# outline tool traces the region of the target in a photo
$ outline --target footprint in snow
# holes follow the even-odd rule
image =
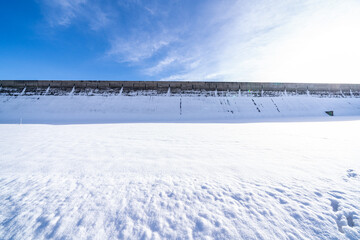
[[[330,199],[330,202],[333,212],[338,212],[337,214],[336,215],[336,222],[338,229],[341,233],[344,233],[343,227],[345,227],[347,226],[352,228],[353,227],[357,225],[360,225],[360,219],[356,213],[354,212],[347,212],[345,211],[339,212],[338,213],[340,205],[339,201],[335,199]],[[358,220],[359,218],[359,222]]]
[[[338,201],[334,199],[330,199],[331,205],[332,208],[334,212],[337,212],[339,208],[339,202]]]
[[[353,228],[355,226],[359,226],[358,220],[360,220],[357,214],[353,212],[347,213],[346,212],[343,214],[338,214],[336,218],[336,221],[338,229],[341,233],[344,233],[343,227],[349,227]]]
[[[354,178],[358,177],[358,175],[353,169],[349,169],[348,171],[347,169],[347,177],[350,178]]]
[[[353,227],[354,227],[355,223],[354,225],[354,216],[357,216],[353,213],[351,213],[346,216],[348,226]]]

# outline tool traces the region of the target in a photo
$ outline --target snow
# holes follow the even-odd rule
[[[299,121],[299,118],[309,118],[321,120],[331,120],[325,111],[334,111],[334,116],[349,118],[360,116],[360,98],[342,97],[321,97],[301,95],[297,96],[269,97],[233,96],[229,97],[183,96],[169,96],[169,93],[163,96],[148,96],[144,95],[132,96],[111,95],[105,96],[92,96],[74,95],[74,88],[69,95],[56,96],[50,95],[12,96],[0,95],[0,123],[19,123],[22,118],[22,123],[71,124],[88,123],[153,122],[232,122],[277,121]]]
[[[147,239],[360,239],[360,179],[359,140],[360,132],[359,100],[355,98],[271,97],[255,98],[248,97],[230,98],[124,96],[88,97],[74,96],[0,96],[0,239],[114,239],[118,238]],[[324,114],[324,110],[333,110],[336,116],[331,117]],[[179,109],[180,98],[183,106],[181,116]]]

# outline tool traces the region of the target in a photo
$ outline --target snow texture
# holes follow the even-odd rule
[[[240,96],[222,97],[190,96],[169,96],[169,94],[162,96],[124,96],[118,95],[98,96],[90,96],[74,95],[72,91],[69,95],[65,96],[34,95],[30,96],[16,96],[0,95],[0,123],[34,123],[67,124],[90,123],[151,122],[241,122],[268,121],[297,121],[301,118],[318,118],[322,120],[330,120],[325,111],[334,111],[334,115],[338,117],[360,117],[360,98],[327,97],[305,96],[262,97]]]
[[[118,99],[114,97],[45,96],[35,97],[21,96],[16,97],[1,97],[0,121],[14,124],[0,124],[0,239],[257,239],[360,239],[360,172],[359,149],[360,124],[358,99],[348,98],[325,98],[299,97],[277,98],[220,98],[126,97]],[[281,116],[285,122],[229,123],[203,123],[207,121],[228,122],[276,119]],[[326,115],[322,110],[334,110],[335,115],[353,116],[344,121],[342,117]],[[102,124],[108,122],[139,120],[149,123],[130,123]],[[304,112],[310,117],[318,117],[318,122],[304,121]],[[178,123],[150,123],[162,119]],[[179,110],[179,100],[184,104],[181,116]],[[38,124],[19,124],[19,117],[25,123]],[[76,122],[96,124],[67,124]],[[179,123],[186,120],[193,123]],[[57,123],[51,125],[38,123]]]

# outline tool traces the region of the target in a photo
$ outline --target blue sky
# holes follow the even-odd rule
[[[305,82],[323,82],[360,83],[360,0],[294,0],[290,1],[272,0],[212,0],[177,0],[171,1],[135,0],[16,0],[1,2],[0,15],[0,79],[70,79],[113,80],[171,80],[244,81]]]

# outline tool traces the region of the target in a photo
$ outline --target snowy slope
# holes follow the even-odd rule
[[[242,96],[183,96],[149,95],[129,96],[111,95],[83,96],[70,94],[58,96],[36,95],[0,95],[0,239],[140,239],[360,239],[360,170],[359,151],[360,121],[360,98],[345,97],[293,96],[262,97]],[[335,116],[330,118],[324,111],[334,110]]]
[[[0,124],[0,239],[114,239],[118,238],[145,239],[360,239],[360,172],[359,149],[360,121],[219,124],[149,123],[60,125]],[[61,111],[71,111],[72,106],[64,104]],[[265,108],[269,102],[256,98]],[[279,108],[286,106],[278,99]],[[46,101],[30,100],[45,105]],[[53,100],[49,97],[48,106],[52,106]],[[237,100],[230,100],[230,106]]]
[[[325,112],[333,109],[335,116],[360,116],[360,98],[342,97],[329,97],[307,96],[302,95],[296,96],[270,97],[235,96],[227,97],[211,97],[190,95],[186,96],[121,96],[117,95],[101,96],[83,96],[79,95],[59,96],[34,95],[30,96],[12,96],[0,95],[0,123],[53,123],[57,124],[72,123],[107,123],[130,122],[242,122],[288,120],[292,118],[307,117],[329,119]]]

